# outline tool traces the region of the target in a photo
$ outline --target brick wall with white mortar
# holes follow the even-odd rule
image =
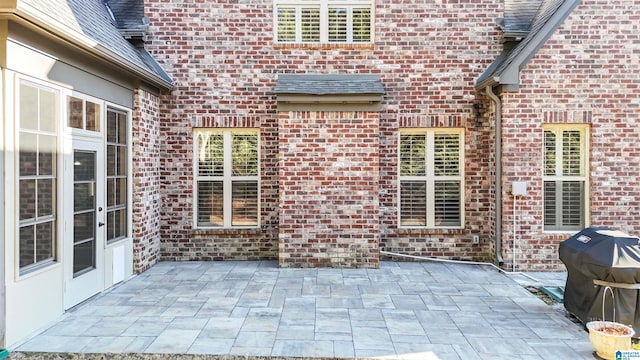
[[[280,213],[279,262],[280,267],[352,267],[377,268],[379,256],[379,203],[378,199],[379,179],[379,112],[281,112],[279,116],[279,189],[280,193],[279,208]]]
[[[139,273],[144,271],[159,261],[160,241],[160,146],[162,140],[160,134],[159,109],[160,97],[138,88],[135,92],[135,107],[133,113],[132,130],[132,176],[134,192],[132,214],[132,231],[134,247],[134,272]]]
[[[450,257],[464,259],[485,259],[492,254],[492,139],[494,131],[491,120],[473,115],[473,104],[483,101],[474,89],[474,81],[500,53],[499,31],[494,20],[502,15],[502,3],[496,0],[452,1],[439,0],[428,2],[413,0],[388,2],[376,1],[375,16],[375,42],[369,45],[291,45],[273,44],[273,3],[269,1],[240,0],[235,2],[186,0],[178,3],[158,0],[145,0],[145,11],[150,20],[151,37],[148,48],[173,77],[177,88],[169,95],[163,97],[160,109],[161,154],[161,258],[165,260],[276,259],[278,255],[278,228],[282,221],[278,208],[278,116],[274,87],[278,74],[292,73],[345,74],[380,74],[385,90],[379,116],[379,160],[378,181],[379,235],[380,249],[417,255]],[[261,130],[261,228],[254,230],[193,230],[193,127],[253,127]],[[397,163],[398,131],[402,127],[465,127],[465,224],[462,230],[402,230],[397,227],[398,191]],[[471,234],[480,234],[480,245],[471,245]]]
[[[512,181],[527,181],[529,193],[517,200],[516,207],[516,258],[518,268],[534,270],[564,270],[557,253],[559,242],[572,235],[568,232],[552,233],[543,231],[542,175],[543,147],[542,124],[559,123],[589,124],[590,128],[589,170],[590,194],[588,221],[591,226],[608,226],[636,236],[640,235],[640,182],[638,178],[640,169],[640,0],[583,0],[565,22],[538,52],[521,72],[521,87],[519,93],[508,93],[503,96],[504,106],[503,178],[505,182],[503,225],[504,252],[506,263],[512,262],[512,242],[514,234],[512,198],[509,191]]]

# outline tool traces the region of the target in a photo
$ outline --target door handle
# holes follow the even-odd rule
[[[101,227],[105,225],[103,222],[99,222],[98,225],[98,227]]]

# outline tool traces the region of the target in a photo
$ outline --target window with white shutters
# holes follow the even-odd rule
[[[587,127],[583,125],[548,125],[544,127],[543,148],[544,153],[543,172],[544,230],[551,231],[580,230],[586,226],[587,200],[586,186],[587,178]]]
[[[463,227],[463,131],[456,129],[437,129],[415,130],[401,130],[399,144],[399,154],[400,206],[399,219],[401,227],[454,228]]]
[[[194,189],[196,202],[195,221],[197,227],[219,227],[223,228],[242,227],[255,227],[259,225],[259,136],[258,131],[248,130],[196,129],[194,133],[195,141],[195,159],[194,163],[195,183]]]
[[[372,32],[372,14],[374,6],[372,0],[274,0],[275,40],[279,43],[371,43],[373,39]]]

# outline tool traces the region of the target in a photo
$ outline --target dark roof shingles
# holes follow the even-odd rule
[[[275,90],[276,94],[324,95],[346,95],[369,94],[384,94],[384,88],[378,75],[290,75],[285,74],[279,75]]]
[[[527,36],[512,49],[503,52],[476,81],[476,84],[479,84],[491,77],[498,76],[510,66],[515,59],[523,53],[530,43],[536,40],[538,34],[541,30],[564,3],[569,1],[574,2],[577,0],[543,0],[532,20],[531,28]]]
[[[119,31],[112,22],[109,14],[102,0],[23,0],[53,18],[63,23],[72,29],[84,34],[98,43],[106,50],[113,52],[120,57],[153,74],[162,78],[167,82],[172,82],[164,71],[158,71],[159,66],[149,66],[149,58],[144,58],[139,49],[124,39]]]
[[[144,4],[142,0],[108,0],[107,2],[118,22],[119,28],[124,29],[137,29],[146,28],[146,24],[143,20],[144,16]]]

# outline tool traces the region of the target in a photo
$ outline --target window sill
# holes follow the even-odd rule
[[[572,236],[576,234],[582,230],[543,230],[543,234],[549,236]]]
[[[23,273],[21,273],[20,269],[17,270],[16,279],[15,277],[16,282],[24,281],[33,277],[37,277],[37,276],[47,272],[53,271],[59,268],[62,268],[62,263],[58,261],[52,261],[30,269]]]
[[[273,43],[273,50],[374,50],[374,44],[372,43]]]
[[[464,234],[464,228],[460,227],[452,228],[437,228],[415,227],[399,227],[397,231],[397,235],[437,235],[446,234],[450,235],[459,234]]]
[[[238,233],[247,234],[261,234],[264,230],[259,227],[239,227],[235,228],[192,228],[192,234],[197,235],[221,235],[240,234]]]
[[[105,248],[111,248],[119,246],[122,244],[128,242],[126,241],[131,241],[132,238],[130,237],[124,237],[109,241],[106,244]]]

